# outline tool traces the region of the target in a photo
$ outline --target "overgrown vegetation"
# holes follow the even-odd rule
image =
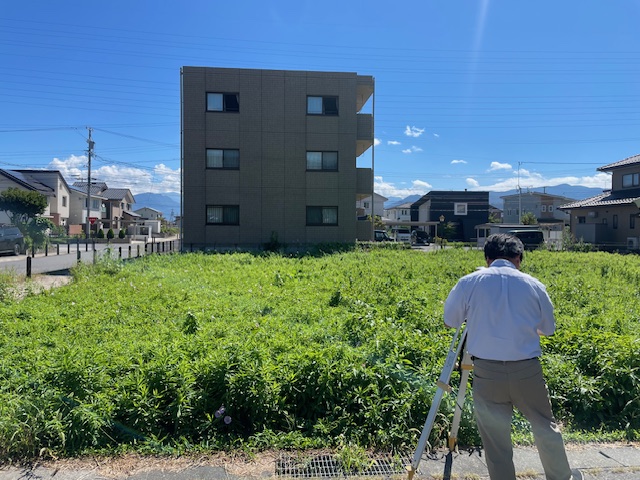
[[[410,250],[378,249],[372,243],[364,250],[297,256],[236,254],[147,256],[133,262],[106,260],[96,266],[78,265],[72,285],[0,305],[0,381],[0,460],[23,459],[46,455],[67,456],[90,452],[116,453],[132,449],[142,452],[181,452],[212,449],[313,448],[327,447],[345,451],[374,448],[389,451],[412,451],[420,434],[452,334],[442,326],[442,303],[457,278],[483,264],[482,252],[448,248],[427,254]],[[557,308],[558,334],[544,340],[544,364],[556,413],[570,438],[638,439],[640,428],[640,335],[637,328],[640,315],[640,257],[590,253],[540,251],[528,253],[522,268],[545,282]],[[454,396],[446,396],[430,441],[435,446],[445,442],[453,407]],[[478,444],[470,400],[466,404],[459,436],[461,444]],[[513,429],[519,442],[532,441],[525,422],[516,416]]]

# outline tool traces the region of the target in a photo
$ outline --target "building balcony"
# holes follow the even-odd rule
[[[367,102],[373,94],[374,90],[374,80],[372,76],[367,76],[357,75],[357,93],[356,104],[357,112],[359,112]]]
[[[357,168],[356,176],[356,195],[363,194],[365,198],[367,196],[372,196],[373,182],[373,170],[370,168]]]
[[[369,114],[357,114],[357,132],[356,137],[357,141],[356,156],[359,156],[373,145],[373,135],[374,131],[373,115]]]

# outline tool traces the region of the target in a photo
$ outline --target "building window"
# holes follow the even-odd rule
[[[586,222],[586,217],[584,216],[580,216],[578,217],[577,217],[579,225],[580,224],[585,224]]]
[[[307,206],[306,215],[307,226],[338,226],[338,207],[314,206]]]
[[[206,215],[207,213],[206,224],[223,225],[239,225],[239,205],[215,205],[213,206],[207,206]]]
[[[542,205],[541,207],[541,211],[545,213],[546,213],[547,210],[547,206],[546,205]]]
[[[239,150],[235,149],[206,149],[206,168],[213,169],[239,169]]]
[[[330,115],[334,116],[338,115],[338,97],[316,96],[307,96],[307,114],[316,115]]]
[[[454,214],[457,215],[467,215],[467,203],[454,203]]]
[[[319,170],[328,171],[338,171],[338,152],[317,152],[309,151],[307,154],[307,170],[311,170],[315,171]]]
[[[66,196],[62,196],[62,207],[66,207],[67,205],[67,198]]]
[[[630,214],[629,219],[629,228],[631,229],[635,229],[636,217],[637,214]]]
[[[632,187],[639,186],[640,184],[640,174],[638,173],[632,173],[634,174],[629,174],[623,175],[622,180],[622,186],[625,187]]]
[[[207,111],[228,112],[239,112],[239,93],[207,93]]]
[[[616,214],[614,214],[612,218],[613,221],[612,226],[613,229],[617,229],[618,227],[618,215]]]
[[[371,206],[370,205],[368,201],[365,201],[364,204],[364,208],[367,209]]]
[[[99,206],[98,200],[92,200],[92,206],[91,208],[95,210],[96,210],[100,207]]]

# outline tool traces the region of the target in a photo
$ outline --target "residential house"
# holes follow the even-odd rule
[[[407,202],[401,204],[390,207],[384,210],[384,216],[388,223],[395,224],[400,224],[405,221],[407,225],[412,221],[411,212],[412,202]]]
[[[133,211],[139,215],[140,215],[141,220],[159,220],[164,217],[161,211],[148,207],[143,207]]]
[[[87,233],[86,227],[87,217],[92,223],[90,227],[92,231],[96,231],[102,227],[101,219],[103,202],[107,199],[98,195],[98,189],[91,194],[91,205],[87,206],[88,200],[88,192],[86,187],[82,189],[74,185],[69,186],[70,194],[70,210],[68,226],[68,233],[71,235],[82,235]]]
[[[542,192],[527,191],[517,194],[502,196],[504,202],[503,211],[503,223],[510,223],[519,224],[521,220],[522,214],[529,213],[533,214],[540,224],[545,223],[554,223],[569,224],[569,213],[561,209],[557,208],[575,200],[567,197],[549,194]]]
[[[429,222],[430,236],[440,236],[445,225],[449,225],[453,229],[452,240],[456,240],[468,242],[477,240],[476,226],[488,222],[490,208],[489,199],[489,192],[483,191],[463,191],[431,191],[412,204],[411,209],[411,222],[422,223]]]
[[[356,205],[356,211],[358,217],[365,217],[371,215],[373,210],[373,216],[377,216],[384,217],[384,203],[389,199],[385,197],[374,192],[373,196],[374,200],[372,203],[371,199],[371,195],[363,196],[357,200]]]
[[[604,249],[620,249],[635,250],[639,249],[640,225],[638,219],[640,212],[640,154],[599,167],[598,171],[611,174],[611,189],[604,191],[600,194],[586,199],[568,203],[558,208],[569,213],[571,234],[577,239],[589,243],[595,244]]]
[[[2,169],[0,172],[0,192],[10,188],[17,188],[30,191],[36,191],[46,196],[48,204],[46,209],[42,216],[51,220],[54,225],[59,226],[67,226],[70,214],[70,188],[60,172],[56,170],[37,170],[33,169],[7,170]],[[8,223],[9,219],[5,212],[0,212],[0,223]]]
[[[123,228],[135,223],[138,215],[133,213],[132,208],[135,200],[129,189],[123,188],[109,188],[105,182],[92,182],[89,189],[87,182],[78,181],[80,182],[74,182],[73,186],[80,190],[89,191],[92,199],[92,204],[91,208],[93,211],[93,202],[99,197],[101,201],[101,214],[99,218],[100,227],[104,230],[112,229],[116,232]]]
[[[161,233],[162,227],[163,213],[158,210],[148,207],[144,207],[134,211],[135,214],[139,215],[136,223],[134,236],[137,236],[146,234],[149,235],[157,234]]]
[[[356,159],[373,145],[373,115],[362,110],[374,93],[374,77],[350,73],[194,67],[183,67],[181,71],[182,165],[182,234],[184,247],[188,249],[205,249],[232,246],[256,248],[276,238],[281,243],[302,245],[323,242],[352,242],[372,239],[373,227],[370,221],[359,221],[354,214],[354,205],[359,197],[373,194],[373,168],[357,168]]]

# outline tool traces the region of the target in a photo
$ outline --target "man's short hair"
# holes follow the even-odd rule
[[[522,255],[524,251],[524,245],[520,239],[512,235],[511,234],[500,234],[493,234],[487,237],[484,247],[485,258],[492,260],[500,258],[510,259],[518,257]]]

